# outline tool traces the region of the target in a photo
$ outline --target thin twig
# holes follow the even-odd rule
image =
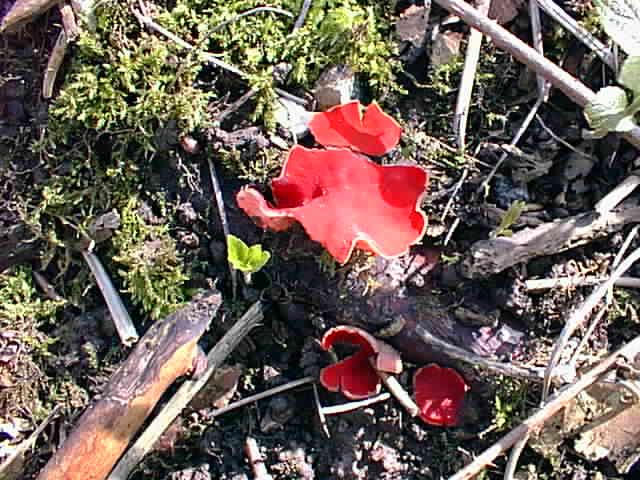
[[[36,271],[32,271],[33,276],[36,282],[44,292],[47,297],[51,300],[60,302],[65,301],[63,297],[58,294],[54,287],[43,275]]]
[[[636,175],[631,175],[627,177],[609,193],[594,205],[594,210],[602,214],[605,214],[610,211],[631,194],[640,184],[640,176]]]
[[[555,20],[571,33],[586,46],[590,49],[601,59],[603,63],[607,65],[615,71],[616,69],[616,61],[615,56],[612,51],[578,23],[575,19],[566,13],[561,7],[551,0],[535,0],[537,3],[549,16]]]
[[[585,322],[593,309],[600,301],[615,282],[619,278],[640,258],[640,247],[631,253],[612,273],[609,279],[593,291],[582,305],[570,316],[558,338],[551,353],[548,365],[545,370],[542,395],[542,400],[545,401],[549,395],[551,375],[559,362],[561,354],[573,332]]]
[[[294,25],[293,30],[294,31],[300,28],[304,25],[305,20],[312,3],[312,0],[304,0],[298,17]]]
[[[472,28],[470,32],[466,50],[464,64],[459,87],[456,105],[453,120],[453,131],[456,138],[459,151],[464,151],[466,144],[466,132],[467,122],[475,79],[477,69],[480,57],[480,51],[482,43],[483,35],[480,31]],[[487,15],[491,1],[489,0],[477,0],[476,2],[478,11],[483,15]]]
[[[278,14],[293,18],[294,14],[286,10],[280,8],[267,6],[262,6],[260,7],[256,7],[236,15],[228,20],[224,21],[217,25],[212,29],[210,33],[215,33],[217,32],[226,26],[237,21],[242,18],[248,16],[258,13],[263,12],[269,12]]]
[[[283,384],[239,400],[216,410],[211,413],[207,418],[214,418],[247,405],[291,389],[314,382],[315,378],[309,376]]]
[[[538,53],[522,41],[492,20],[481,14],[474,8],[462,0],[435,0],[439,5],[460,18],[471,26],[481,31],[490,38],[500,48],[504,49],[535,72],[540,74],[549,81],[577,104],[583,108],[594,99],[595,93],[588,87],[564,70]],[[635,127],[632,131],[622,136],[628,141],[640,149],[640,127]]]
[[[82,254],[94,277],[97,285],[101,292],[104,298],[112,319],[122,343],[126,346],[130,346],[138,341],[139,337],[138,333],[127,310],[124,305],[120,296],[114,286],[110,278],[96,254],[82,249]]]
[[[615,367],[620,358],[635,358],[640,351],[640,336],[626,344],[585,373],[580,379],[560,390],[551,397],[545,406],[537,410],[523,422],[474,459],[471,463],[449,478],[449,480],[470,480],[500,455],[526,435],[537,430],[550,418],[563,408],[575,397],[581,392],[593,384],[611,368]]]
[[[544,377],[544,370],[541,368],[525,366],[495,361],[475,354],[447,342],[433,335],[420,325],[416,325],[415,330],[418,337],[427,345],[443,352],[450,357],[496,373],[512,377],[522,378],[538,382],[542,381]],[[566,375],[573,376],[571,372],[567,372],[561,375],[557,374],[556,379],[560,381],[565,381]]]
[[[245,452],[253,473],[254,480],[272,480],[273,478],[268,472],[256,440],[251,437],[247,437],[245,444]]]
[[[229,238],[230,232],[221,188],[217,176],[214,164],[211,156],[207,157],[208,162],[210,177],[218,211],[219,218],[220,220],[225,238],[225,248],[228,248],[227,238]],[[236,299],[238,283],[237,276],[237,272],[229,260],[227,260],[232,286],[232,299]]]
[[[572,151],[577,154],[585,158],[589,159],[593,159],[594,157],[575,147],[560,137],[547,126],[540,116],[536,113],[535,118],[546,133],[550,135],[554,140]]]
[[[517,145],[535,117],[540,107],[545,100],[545,96],[543,95],[538,97],[535,103],[525,118],[509,145],[512,147]],[[479,192],[486,191],[490,182],[509,155],[509,151],[504,151],[501,156],[486,178],[481,184],[476,191]]]
[[[460,178],[456,184],[446,205],[442,215],[439,222],[444,222],[447,216],[460,189],[464,183],[468,175],[469,171],[468,167],[465,167],[462,174]]]
[[[554,289],[569,289],[577,287],[593,286],[601,283],[607,279],[594,275],[579,277],[564,277],[529,280],[525,281],[525,288],[527,292],[534,293]],[[622,276],[613,284],[618,287],[629,288],[640,288],[640,278]]]
[[[57,415],[61,408],[60,404],[57,404],[49,414],[28,437],[15,447],[11,453],[0,465],[0,478],[4,479],[13,478],[19,478],[13,475],[20,472],[14,472],[14,462],[16,462],[28,452],[34,445],[39,436]]]
[[[233,113],[239,109],[258,92],[254,89],[250,89],[244,94],[216,116],[214,121],[220,124],[228,116]]]
[[[389,393],[385,392],[362,400],[349,402],[338,405],[327,407],[322,407],[322,410],[325,415],[336,415],[350,412],[370,405],[388,400],[393,396]]]
[[[135,467],[150,450],[160,436],[189,403],[192,399],[206,384],[215,371],[242,340],[263,318],[263,306],[262,302],[255,302],[247,311],[216,344],[210,351],[207,356],[208,367],[204,373],[196,379],[185,381],[174,395],[164,406],[155,418],[120,460],[109,476],[107,480],[125,480]]]
[[[57,75],[62,64],[69,42],[67,35],[63,28],[59,33],[56,41],[52,50],[43,76],[42,95],[44,99],[50,99],[53,94],[53,89]]]
[[[537,0],[529,0],[529,12],[532,35],[532,43],[533,47],[540,55],[544,55],[544,49],[540,13]],[[538,91],[538,98],[542,97],[546,101],[548,97],[550,89],[549,83],[538,73],[536,76]]]

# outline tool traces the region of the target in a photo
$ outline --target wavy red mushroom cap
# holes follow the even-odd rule
[[[288,228],[294,219],[304,227],[310,238],[322,244],[337,261],[345,264],[356,246],[386,257],[394,257],[406,253],[411,245],[421,240],[426,227],[426,217],[420,208],[421,199],[426,190],[428,176],[425,170],[417,166],[381,166],[364,156],[345,149],[310,149],[297,145],[291,149],[280,176],[272,182],[272,190],[276,206],[271,206],[256,189],[244,188],[237,195],[238,204],[259,226],[279,231]]]
[[[362,116],[360,101],[353,101],[348,103],[336,106],[327,111],[314,113],[308,126],[316,141],[323,146],[347,147],[372,156],[381,156],[392,150],[399,142],[402,130],[399,124],[390,116],[382,111],[378,104],[374,102],[367,107]]]
[[[464,399],[465,394],[469,389],[462,376],[455,369],[440,367],[434,363],[418,369],[414,375],[414,396],[417,404],[420,409],[420,417],[426,423],[438,426],[455,426],[458,422]]]
[[[322,347],[327,350],[340,343],[360,347],[357,352],[333,365],[323,368],[320,373],[320,382],[327,389],[334,392],[341,392],[348,398],[353,400],[366,398],[378,393],[381,387],[381,382],[375,368],[390,373],[399,373],[402,369],[402,363],[399,355],[393,348],[377,339],[365,331],[356,327],[344,326],[337,326],[326,332],[322,339]],[[372,366],[371,360],[374,356],[376,368]]]

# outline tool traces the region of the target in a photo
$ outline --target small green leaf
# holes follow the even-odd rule
[[[269,252],[263,250],[261,245],[257,244],[250,247],[243,241],[234,235],[228,235],[227,240],[228,260],[234,268],[246,273],[253,273],[258,271],[267,263],[271,256]]]
[[[640,95],[640,54],[635,56],[631,56],[627,58],[622,66],[619,77],[618,82],[622,85],[633,91],[636,96]]]
[[[625,132],[630,130],[636,126],[633,119],[633,113],[630,114],[627,109],[629,105],[625,91],[622,88],[612,86],[601,89],[597,92],[595,98],[584,108],[584,114],[590,125],[594,130],[594,136],[603,136],[609,132]]]
[[[490,237],[495,238],[501,236],[510,236],[514,233],[509,229],[519,218],[526,205],[526,202],[518,200],[513,202],[503,217],[499,226],[491,233]]]
[[[637,0],[595,0],[594,4],[598,8],[601,22],[606,33],[629,55],[640,55],[640,2]]]

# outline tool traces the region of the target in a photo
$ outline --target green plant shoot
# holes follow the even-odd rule
[[[268,262],[271,256],[270,252],[264,250],[259,243],[250,247],[241,239],[233,235],[227,235],[227,241],[228,261],[235,269],[249,275],[258,271]]]
[[[640,111],[640,4],[635,0],[595,0],[601,22],[605,31],[629,56],[622,66],[618,79],[618,83],[627,89],[633,96],[629,98],[624,88],[613,86],[603,88],[597,92],[595,97],[585,108],[585,116],[593,130],[592,134],[596,139],[610,132],[627,132],[637,126],[634,116]]]
[[[527,204],[523,201],[518,200],[513,202],[507,211],[504,215],[499,226],[495,230],[490,233],[490,238],[496,238],[501,236],[505,236],[510,237],[513,233],[510,228],[519,218],[526,205]]]

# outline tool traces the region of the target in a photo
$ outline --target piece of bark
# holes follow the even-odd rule
[[[14,30],[25,23],[30,21],[50,8],[60,0],[12,0],[2,2],[0,6],[0,33],[9,30]]]
[[[197,344],[198,340],[206,330],[221,303],[221,294],[216,291],[209,291],[199,296],[179,310],[153,325],[138,343],[127,359],[114,374],[99,399],[85,411],[62,446],[53,456],[39,475],[37,480],[100,480],[106,477],[167,388],[179,377],[189,372],[201,353]]]
[[[537,257],[559,253],[578,246],[583,245],[621,230],[627,224],[640,221],[640,207],[633,207],[604,213],[588,212],[564,219],[546,223],[534,228],[529,228],[518,232],[512,236],[479,241],[473,244],[461,265],[461,274],[468,278],[480,278],[501,272],[510,267]]]

